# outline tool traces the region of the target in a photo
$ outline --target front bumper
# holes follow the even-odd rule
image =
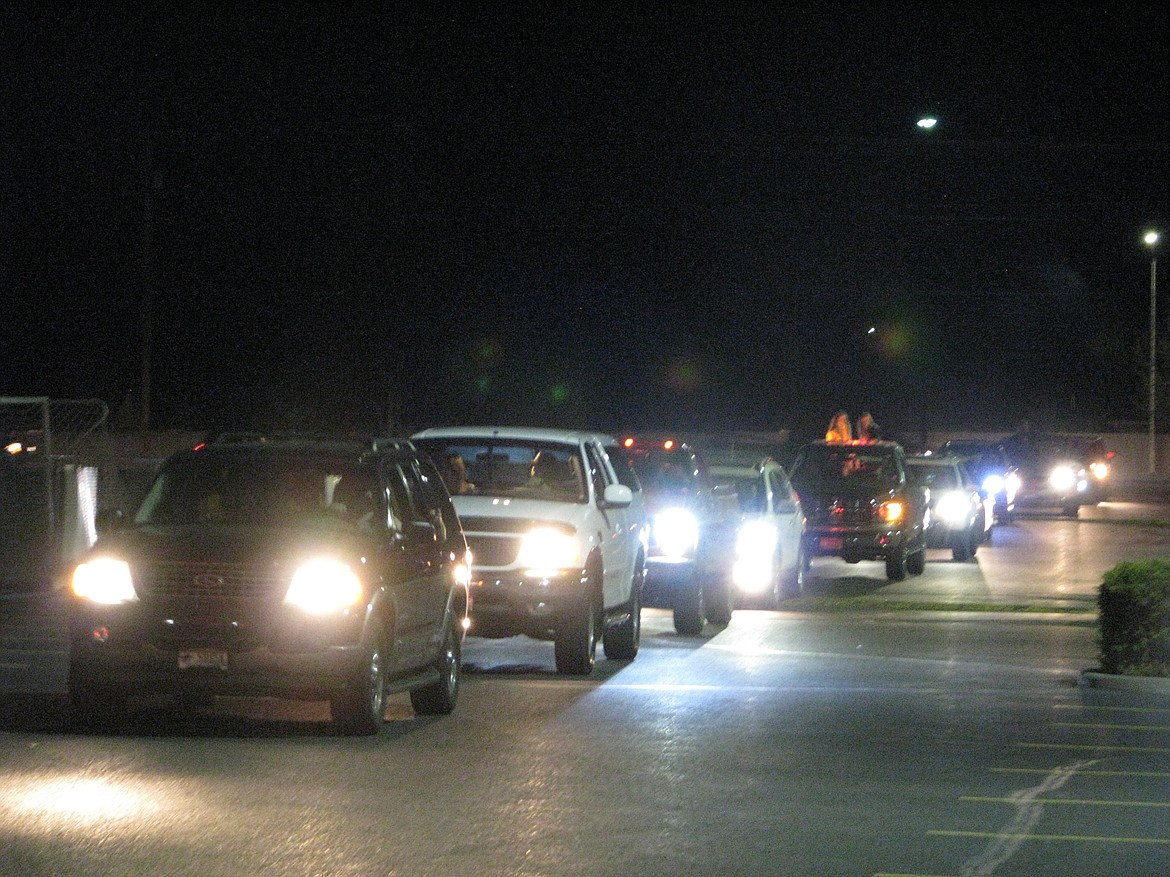
[[[643,588],[643,605],[656,608],[673,609],[693,603],[694,597],[701,585],[702,578],[696,560],[692,558],[669,558],[652,556],[646,559],[646,576]]]
[[[70,685],[113,690],[129,696],[168,695],[197,692],[227,695],[319,698],[349,685],[365,663],[362,636],[366,607],[324,619],[312,618],[277,606],[228,600],[204,601],[177,600],[108,606],[77,603],[70,610]]]
[[[583,571],[574,570],[541,577],[535,577],[512,574],[499,575],[485,574],[471,582],[471,620],[470,635],[493,638],[523,635],[546,640],[555,638],[557,630],[571,614],[579,610],[584,594]]]
[[[809,529],[803,538],[804,549],[807,557],[837,556],[849,562],[884,559],[893,551],[910,548],[913,540],[909,530],[880,527],[846,528],[824,527]]]

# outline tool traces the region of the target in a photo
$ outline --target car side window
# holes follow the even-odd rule
[[[617,477],[619,483],[624,484],[637,494],[641,489],[641,485],[633,465],[631,457],[624,449],[615,444],[604,447],[602,450],[608,459]]]
[[[599,448],[592,444],[587,444],[586,449],[590,478],[593,484],[595,493],[598,501],[603,500],[606,485],[611,482],[611,477]]]

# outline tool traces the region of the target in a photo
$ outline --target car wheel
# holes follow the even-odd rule
[[[607,626],[604,633],[603,644],[605,656],[610,659],[633,660],[637,654],[640,643],[641,594],[645,568],[639,564],[633,575],[630,599],[628,605],[628,617],[614,624]]]
[[[125,696],[95,683],[87,676],[76,673],[71,669],[69,674],[68,685],[69,716],[71,725],[80,728],[101,731],[109,731],[124,723],[127,716],[127,702]]]
[[[1062,511],[1065,517],[1076,518],[1079,516],[1079,503],[1077,504],[1070,504],[1065,506]]]
[[[589,675],[595,666],[597,641],[596,630],[597,626],[595,600],[589,595],[576,610],[571,612],[557,631],[554,643],[555,665],[559,673],[569,675]]]
[[[959,562],[964,562],[970,559],[972,554],[971,540],[967,534],[963,534],[961,538],[952,545],[952,556],[954,561]]]
[[[451,620],[446,624],[441,648],[434,665],[440,678],[432,684],[410,691],[411,706],[418,715],[448,715],[454,711],[458,697],[461,675],[461,653],[462,637],[458,631],[456,618],[452,616]]]
[[[677,633],[681,635],[692,636],[701,634],[706,622],[705,598],[701,588],[696,588],[693,592],[680,596],[676,601],[673,613],[673,622]]]
[[[785,598],[793,598],[801,596],[804,592],[805,574],[808,568],[806,553],[802,547],[798,551],[797,561],[782,583],[780,595]]]
[[[383,723],[385,708],[385,690],[388,654],[385,635],[381,626],[375,623],[361,668],[354,678],[352,687],[334,694],[331,700],[331,713],[334,726],[341,733],[353,735],[371,735],[376,733]]]
[[[907,560],[906,555],[903,549],[900,548],[895,550],[886,557],[886,572],[888,580],[894,582],[903,581],[907,576]]]
[[[706,595],[703,599],[706,610],[706,617],[709,622],[718,626],[725,626],[730,623],[734,609],[732,589],[725,585],[717,585],[712,591],[709,599]]]
[[[907,556],[906,563],[907,572],[911,575],[920,575],[924,573],[926,562],[926,548],[924,546]]]

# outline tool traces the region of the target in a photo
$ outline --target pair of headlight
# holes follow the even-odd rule
[[[564,570],[581,568],[582,560],[577,538],[574,534],[565,531],[547,527],[540,527],[525,533],[521,540],[517,561],[528,575],[550,575]]]
[[[687,510],[679,508],[673,508],[662,511],[654,516],[652,528],[652,543],[662,555],[669,557],[693,557],[698,545],[699,527],[697,518]]]
[[[311,614],[322,615],[342,611],[364,603],[364,592],[360,578],[347,563],[333,558],[322,557],[309,560],[297,568],[290,580],[283,602]],[[80,598],[102,605],[114,605],[132,602],[138,599],[129,564],[117,558],[99,557],[79,564],[73,573],[71,590]]]
[[[769,586],[774,579],[775,550],[778,539],[776,529],[771,523],[759,520],[749,520],[742,525],[737,533],[736,548],[736,558],[732,569],[733,583],[744,593],[759,593]]]
[[[1084,470],[1077,471],[1070,465],[1058,465],[1052,469],[1049,475],[1049,485],[1056,491],[1062,493],[1068,493],[1075,490],[1084,491],[1087,487]]]
[[[971,519],[973,506],[972,498],[965,491],[953,490],[944,493],[939,497],[935,505],[934,514],[947,525],[953,527],[958,527],[967,525]]]

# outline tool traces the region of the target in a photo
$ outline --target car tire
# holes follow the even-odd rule
[[[970,537],[965,533],[961,538],[952,545],[952,557],[955,562],[965,562],[971,558],[973,554]]]
[[[717,626],[726,626],[730,623],[734,609],[734,599],[732,589],[726,585],[721,584],[713,588],[709,598],[704,596],[703,601],[706,608],[705,614],[707,621]]]
[[[908,572],[906,555],[903,549],[899,548],[890,553],[885,559],[887,579],[892,582],[899,582],[905,580]]]
[[[1069,504],[1063,507],[1062,512],[1065,517],[1076,518],[1079,516],[1079,503],[1075,504]]]
[[[798,558],[792,569],[785,577],[781,585],[779,596],[783,598],[794,598],[802,596],[804,591],[805,577],[808,565],[805,551],[802,546],[798,551]]]
[[[123,724],[128,716],[126,696],[102,686],[83,674],[77,673],[71,668],[68,681],[68,699],[70,724],[78,728],[97,731],[110,731]]]
[[[682,595],[676,600],[673,612],[673,621],[676,632],[681,635],[688,636],[696,636],[701,634],[706,623],[705,600],[702,588],[696,588],[693,592]]]
[[[462,637],[457,627],[458,621],[453,614],[445,626],[442,644],[434,665],[440,677],[435,682],[411,691],[410,698],[413,709],[418,715],[449,715],[454,711],[458,697],[461,675],[461,655]]]
[[[593,597],[589,596],[577,607],[568,614],[564,622],[557,630],[554,642],[555,663],[557,672],[566,675],[588,676],[593,670],[596,658],[597,632],[597,611]]]
[[[366,648],[361,666],[352,681],[352,687],[335,693],[330,699],[332,723],[338,732],[348,735],[371,735],[377,733],[384,720],[387,667],[389,656],[386,637],[381,624],[374,622],[369,637],[369,644]]]
[[[925,570],[926,560],[926,549],[924,545],[916,551],[908,555],[906,561],[907,572],[911,575],[917,576],[923,574]]]
[[[639,563],[633,575],[630,600],[627,605],[629,615],[621,621],[606,627],[603,639],[603,647],[605,656],[610,659],[625,660],[632,660],[636,657],[640,644],[641,594],[645,568]]]

